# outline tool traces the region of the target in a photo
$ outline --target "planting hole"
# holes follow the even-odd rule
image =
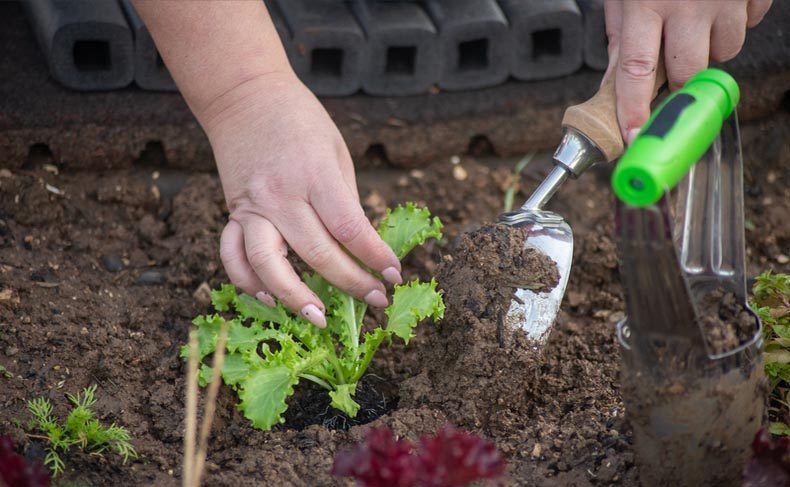
[[[107,71],[111,69],[111,59],[109,42],[102,40],[78,40],[74,42],[73,53],[74,64],[79,71]]]
[[[341,78],[344,53],[343,49],[331,48],[317,48],[312,50],[311,55],[311,65],[310,70],[311,74],[318,76],[337,78]]]
[[[560,29],[548,29],[546,30],[536,31],[532,33],[532,60],[538,60],[545,57],[553,57],[561,55],[561,41],[562,37]]]
[[[488,39],[484,38],[462,42],[458,44],[459,56],[458,69],[462,71],[478,70],[487,68],[489,63],[488,56]]]
[[[386,74],[407,75],[413,75],[415,71],[415,64],[417,49],[413,46],[392,46],[387,49],[385,72]]]

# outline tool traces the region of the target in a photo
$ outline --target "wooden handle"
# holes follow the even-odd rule
[[[604,82],[597,93],[584,103],[566,108],[562,123],[562,127],[572,127],[586,136],[601,150],[607,161],[611,162],[621,156],[625,148],[618,122],[617,115],[615,84],[615,72],[610,77]],[[657,94],[658,90],[666,81],[666,74],[662,53],[659,58],[659,62],[656,69],[656,81],[654,86],[653,99]]]

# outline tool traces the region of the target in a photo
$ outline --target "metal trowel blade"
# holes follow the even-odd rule
[[[502,216],[500,222],[516,228],[525,229],[528,233],[524,247],[533,247],[549,257],[556,263],[559,276],[558,284],[549,292],[537,292],[525,287],[517,288],[505,318],[505,326],[514,329],[521,328],[538,348],[544,344],[548,337],[559,310],[569,277],[573,253],[573,236],[571,228],[561,216],[553,212],[542,210],[520,210]]]

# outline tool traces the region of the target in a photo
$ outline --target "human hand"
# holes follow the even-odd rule
[[[400,263],[393,251],[381,240],[360,206],[352,161],[340,133],[320,103],[291,72],[261,76],[242,84],[213,103],[201,118],[212,145],[230,214],[229,221],[221,236],[220,255],[228,276],[235,285],[269,305],[274,305],[273,296],[320,328],[326,325],[324,304],[300,279],[286,258],[288,245],[309,265],[333,284],[373,306],[384,307],[388,304],[384,285],[361,267],[354,258],[392,283],[401,283]]]
[[[760,22],[770,7],[772,0],[698,0],[690,1],[668,0],[605,0],[606,29],[609,42],[609,66],[604,77],[614,76],[617,98],[617,113],[623,138],[629,144],[650,115],[650,104],[654,95],[656,68],[663,41],[663,53],[670,90],[680,88],[695,73],[707,67],[710,60],[721,62],[731,59],[739,52],[744,42],[746,28],[755,26]]]

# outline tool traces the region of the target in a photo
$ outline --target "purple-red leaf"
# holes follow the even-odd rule
[[[352,477],[357,480],[358,484],[365,487],[411,487],[415,485],[417,457],[412,455],[413,445],[405,439],[396,440],[390,430],[384,428],[370,429],[367,433],[366,440],[351,451],[341,452],[336,455],[332,471],[333,476]]]
[[[496,478],[502,475],[505,469],[505,463],[494,444],[470,433],[458,430],[447,423],[434,437],[422,437],[421,442],[418,481],[418,485],[425,487],[455,487],[464,486],[479,480]]]
[[[768,429],[762,428],[756,435],[752,443],[753,457],[744,470],[744,480],[743,487],[767,487],[790,486],[790,437],[773,438]]]
[[[357,480],[359,487],[461,487],[479,480],[499,477],[505,471],[505,463],[493,444],[477,436],[454,428],[448,423],[435,436],[421,438],[419,453],[415,452],[412,444],[405,440],[396,440],[390,430],[383,428],[369,430],[365,441],[350,452],[341,452],[335,458],[332,474],[336,476],[351,477]]]
[[[50,475],[43,465],[39,462],[32,464],[28,463],[26,459],[14,451],[14,444],[10,437],[6,436],[0,436],[0,487],[48,487],[50,484]]]

